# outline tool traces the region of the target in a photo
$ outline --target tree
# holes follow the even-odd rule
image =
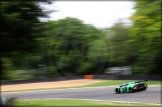
[[[133,61],[134,63],[136,53],[133,51],[135,48],[132,43],[129,43],[130,37],[130,26],[126,25],[126,23],[125,23],[121,20],[117,21],[112,27],[108,28],[107,28],[103,31],[105,32],[107,36],[108,46],[110,50],[110,52],[109,58],[110,57],[109,63],[110,61],[109,67],[112,66],[128,66],[132,64],[133,64]]]
[[[54,59],[51,61],[55,64],[53,66],[56,68],[61,75],[72,75],[81,74],[94,73],[94,71],[88,69],[92,69],[94,66],[92,62],[90,60],[98,58],[95,56],[96,58],[89,57],[89,52],[95,54],[96,54],[96,50],[91,49],[92,47],[95,48],[99,45],[94,43],[98,40],[101,40],[103,35],[102,30],[100,30],[90,25],[84,24],[81,20],[74,18],[66,17],[68,18],[57,20],[59,21],[51,21],[44,25],[44,27],[46,30],[43,34],[50,39],[46,40],[44,40],[44,43],[47,43],[46,47],[50,47],[52,48],[47,48],[48,52],[50,52],[51,58]]]
[[[132,37],[131,38],[138,48],[138,50],[137,50],[139,54],[135,64],[134,67],[140,69],[135,69],[136,72],[141,73],[160,73],[160,67],[159,69],[162,60],[161,59],[161,39],[160,41],[161,34],[160,30],[161,26],[161,5],[160,7],[161,1],[159,0],[137,0],[134,9],[136,9],[136,12],[129,18],[133,21],[133,25],[131,30],[132,34],[131,33]]]
[[[23,63],[26,56],[30,56],[34,53],[39,51],[38,46],[39,48],[39,41],[36,39],[42,36],[39,33],[41,29],[39,25],[40,23],[38,17],[47,17],[47,16],[37,4],[33,1],[23,1],[23,2],[19,0],[11,1],[6,1],[2,0],[1,3],[1,37],[2,35],[1,42],[1,56],[8,59],[12,62],[13,62],[13,66],[17,67],[21,67],[21,66]],[[1,59],[1,71],[6,72],[4,66],[2,66],[3,61]]]

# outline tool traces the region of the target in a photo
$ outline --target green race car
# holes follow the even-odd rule
[[[145,83],[149,80],[140,80],[142,81],[137,81],[125,83],[115,88],[114,92],[117,94],[122,93],[132,93],[136,91],[143,91],[147,89],[147,84]]]

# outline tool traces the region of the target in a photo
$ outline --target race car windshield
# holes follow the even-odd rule
[[[127,85],[129,83],[124,83],[121,85]]]

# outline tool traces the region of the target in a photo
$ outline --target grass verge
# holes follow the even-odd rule
[[[106,80],[103,82],[93,84],[87,85],[86,86],[87,87],[93,87],[106,86],[117,85],[128,82],[133,81],[138,81],[136,80]],[[160,86],[161,85],[161,81],[149,81],[147,82],[148,86],[151,85],[156,85]],[[85,86],[84,86],[84,87],[85,87]]]
[[[105,86],[120,85],[120,84],[132,81],[138,81],[136,80],[106,80],[102,82],[101,82],[88,85],[81,86],[71,87],[67,87],[53,88],[43,88],[35,89],[21,90],[15,90],[11,91],[13,90],[7,91],[1,91],[4,92],[11,92],[24,91],[39,90],[45,90],[56,89],[60,89],[73,88],[77,88],[92,87],[96,87]],[[161,81],[149,81],[147,82],[148,86],[151,85],[156,85],[161,86]]]
[[[29,106],[36,107],[47,106],[45,107],[50,106],[85,106],[89,107],[96,106],[113,107],[119,107],[124,106],[122,107],[128,106],[126,107],[141,106],[146,106],[157,107],[156,105],[142,104],[128,103],[130,104],[122,103],[124,104],[115,102],[101,101],[85,100],[77,100],[61,99],[49,99],[51,100],[47,99],[49,100],[45,99],[47,100],[28,100],[18,101],[14,104],[16,105],[23,106]]]

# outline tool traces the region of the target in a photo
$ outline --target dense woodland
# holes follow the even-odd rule
[[[100,29],[93,26],[85,23],[81,20],[76,18],[69,17],[55,21],[41,22],[37,17],[48,17],[47,12],[42,9],[37,3],[31,1],[25,2],[19,2],[19,0],[12,2],[1,0],[1,64],[2,77],[1,80],[29,79],[41,77],[48,77],[63,76],[72,75],[95,74],[100,74],[104,73],[105,69],[109,67],[131,66],[132,68],[133,74],[160,74],[161,66],[162,62],[161,53],[161,11],[160,0],[138,0],[134,1],[135,3],[134,8],[136,11],[129,19],[132,20],[132,24],[128,24],[123,21],[119,19],[114,25],[108,28],[104,28]],[[42,74],[38,74],[38,65],[42,65],[40,64],[45,64],[47,68],[47,72]],[[44,0],[47,5],[51,5]]]

